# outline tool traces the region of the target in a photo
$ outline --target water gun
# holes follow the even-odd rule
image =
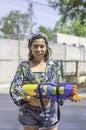
[[[23,91],[30,96],[34,96],[38,98],[40,97],[40,93],[43,99],[44,97],[53,99],[55,102],[62,100],[66,100],[68,96],[71,96],[72,95],[74,100],[76,101],[80,101],[83,97],[82,95],[78,94],[77,89],[77,85],[76,85],[72,83],[60,83],[56,84],[51,82],[44,82],[46,83],[32,84],[26,84],[22,86],[22,91]]]

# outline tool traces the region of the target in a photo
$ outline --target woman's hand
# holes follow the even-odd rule
[[[77,94],[68,96],[68,99],[75,102],[79,101],[83,99],[83,95],[76,93]]]
[[[30,102],[30,96],[25,96],[24,99],[25,101]]]
[[[73,102],[74,101],[75,102],[80,101],[75,98],[74,99],[74,95],[71,95],[66,98]]]
[[[40,100],[35,97],[31,96],[25,96],[24,100],[28,102],[30,105],[37,106],[41,106],[40,101]]]
[[[28,102],[30,105],[37,106],[41,106],[40,99],[32,96],[25,96],[24,100]],[[48,104],[51,100],[47,98],[43,98],[42,101],[43,99],[44,106],[47,106]]]

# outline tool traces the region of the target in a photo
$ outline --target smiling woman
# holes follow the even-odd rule
[[[19,65],[13,80],[11,84],[10,91],[11,96],[15,103],[16,104],[19,106],[20,106],[19,111],[18,118],[19,122],[23,125],[24,129],[25,130],[37,130],[40,128],[44,129],[45,130],[57,130],[58,116],[57,110],[58,108],[55,101],[53,99],[47,98],[46,97],[41,99],[34,96],[31,96],[26,93],[22,92],[22,86],[25,84],[38,84],[44,82],[49,82],[58,83],[62,82],[62,79],[60,67],[56,61],[53,61],[49,59],[49,58],[51,54],[51,50],[48,45],[48,40],[47,35],[41,32],[36,32],[38,33],[33,34],[29,40],[28,44],[29,54],[28,61],[24,61],[21,63]],[[21,92],[23,96],[23,98],[22,99]]]
[[[36,40],[35,41],[34,39],[33,44],[30,48],[31,51],[33,56],[34,56],[35,60],[38,59],[39,59],[39,60],[43,58],[46,51],[46,49],[45,40],[41,38]]]
[[[33,35],[31,40],[30,38],[28,45],[30,52],[29,54],[33,56],[29,57],[31,59],[31,63],[30,64],[32,68],[31,70],[37,72],[35,71],[40,71],[44,72],[45,70],[46,64],[47,63],[43,61],[45,61],[47,57],[46,56],[46,52],[48,54],[47,39],[46,34],[45,36],[42,32],[41,34],[39,33],[34,35],[37,35],[35,36]]]
[[[29,40],[28,47],[30,52],[29,53],[29,60],[32,60],[30,61],[35,60],[37,60],[34,62],[38,62],[37,61],[38,58],[40,62],[41,59],[45,60],[43,61],[47,60],[49,58],[51,51],[52,50],[48,47],[47,36],[43,34],[45,33],[40,33],[42,34],[38,33],[34,34],[36,35],[33,34],[31,38]]]
[[[45,83],[51,83],[51,87],[54,82],[54,84],[58,84],[62,83],[62,79],[61,70],[59,65],[57,61],[50,60],[49,57],[50,59],[51,50],[48,45],[48,40],[47,35],[41,32],[36,32],[38,33],[33,34],[29,40],[28,44],[29,54],[28,60],[26,61],[21,62],[18,67],[13,80],[10,87],[10,94],[13,100],[16,105],[20,106],[19,109],[18,116],[18,120],[23,126],[24,130],[37,130],[40,128],[42,128],[44,130],[58,130],[58,126],[57,125],[59,121],[60,118],[59,107],[60,102],[58,100],[54,100],[54,98],[46,97],[43,96],[40,90],[40,84]],[[38,86],[38,88],[37,92],[39,96],[39,97],[34,96],[36,95],[31,94],[31,95],[26,91],[24,91],[23,86],[26,85],[31,85],[33,88],[34,84]],[[73,100],[77,101],[72,97],[74,96],[69,96],[68,100],[75,101]],[[56,97],[60,96],[59,95],[58,90],[56,94]],[[50,93],[50,89],[49,87],[49,91]],[[44,92],[43,88],[42,91],[43,92]],[[35,93],[36,93],[35,89],[34,92]],[[56,86],[59,87],[59,85]]]

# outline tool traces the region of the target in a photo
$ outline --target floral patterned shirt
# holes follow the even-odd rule
[[[55,61],[50,60],[46,61],[46,67],[45,72],[33,72],[31,71],[31,67],[29,61],[24,61],[20,63],[15,74],[13,81],[12,80],[11,84],[9,92],[10,90],[10,94],[12,98],[13,99],[15,104],[19,105],[19,106],[25,103],[27,101],[25,101],[21,98],[20,93],[21,93],[25,94],[22,91],[21,86],[22,88],[22,85],[27,83],[30,84],[35,84],[41,82],[46,82],[61,83],[62,81],[62,79],[60,67],[58,63]]]

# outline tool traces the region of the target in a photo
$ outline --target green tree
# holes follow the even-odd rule
[[[51,41],[53,37],[52,33],[53,35],[53,29],[49,28],[45,28],[44,26],[40,26],[39,28],[39,32],[40,31],[46,34],[47,34],[49,41]]]
[[[86,24],[85,23],[83,24],[82,25],[80,20],[70,20],[68,24],[63,23],[61,20],[57,22],[54,29],[55,34],[56,32],[68,34],[73,35],[79,36],[83,36],[86,37]]]
[[[70,24],[68,27],[70,31],[70,35],[71,34],[79,36],[83,36],[86,37],[86,23],[82,24],[81,25],[81,21],[79,20],[72,21],[71,19]]]
[[[29,14],[21,13],[19,12],[21,11],[12,11],[7,15],[9,16],[3,17],[0,21],[0,31],[5,35],[9,35],[9,34],[13,36],[16,36],[23,35],[27,32],[29,24],[29,19],[28,21],[29,17]]]
[[[63,20],[64,23],[68,22],[68,20],[77,20],[79,17],[79,19],[81,22],[81,24],[84,24],[86,21],[86,0],[48,0],[49,3],[51,7],[55,8],[53,9],[58,9],[60,15]]]

